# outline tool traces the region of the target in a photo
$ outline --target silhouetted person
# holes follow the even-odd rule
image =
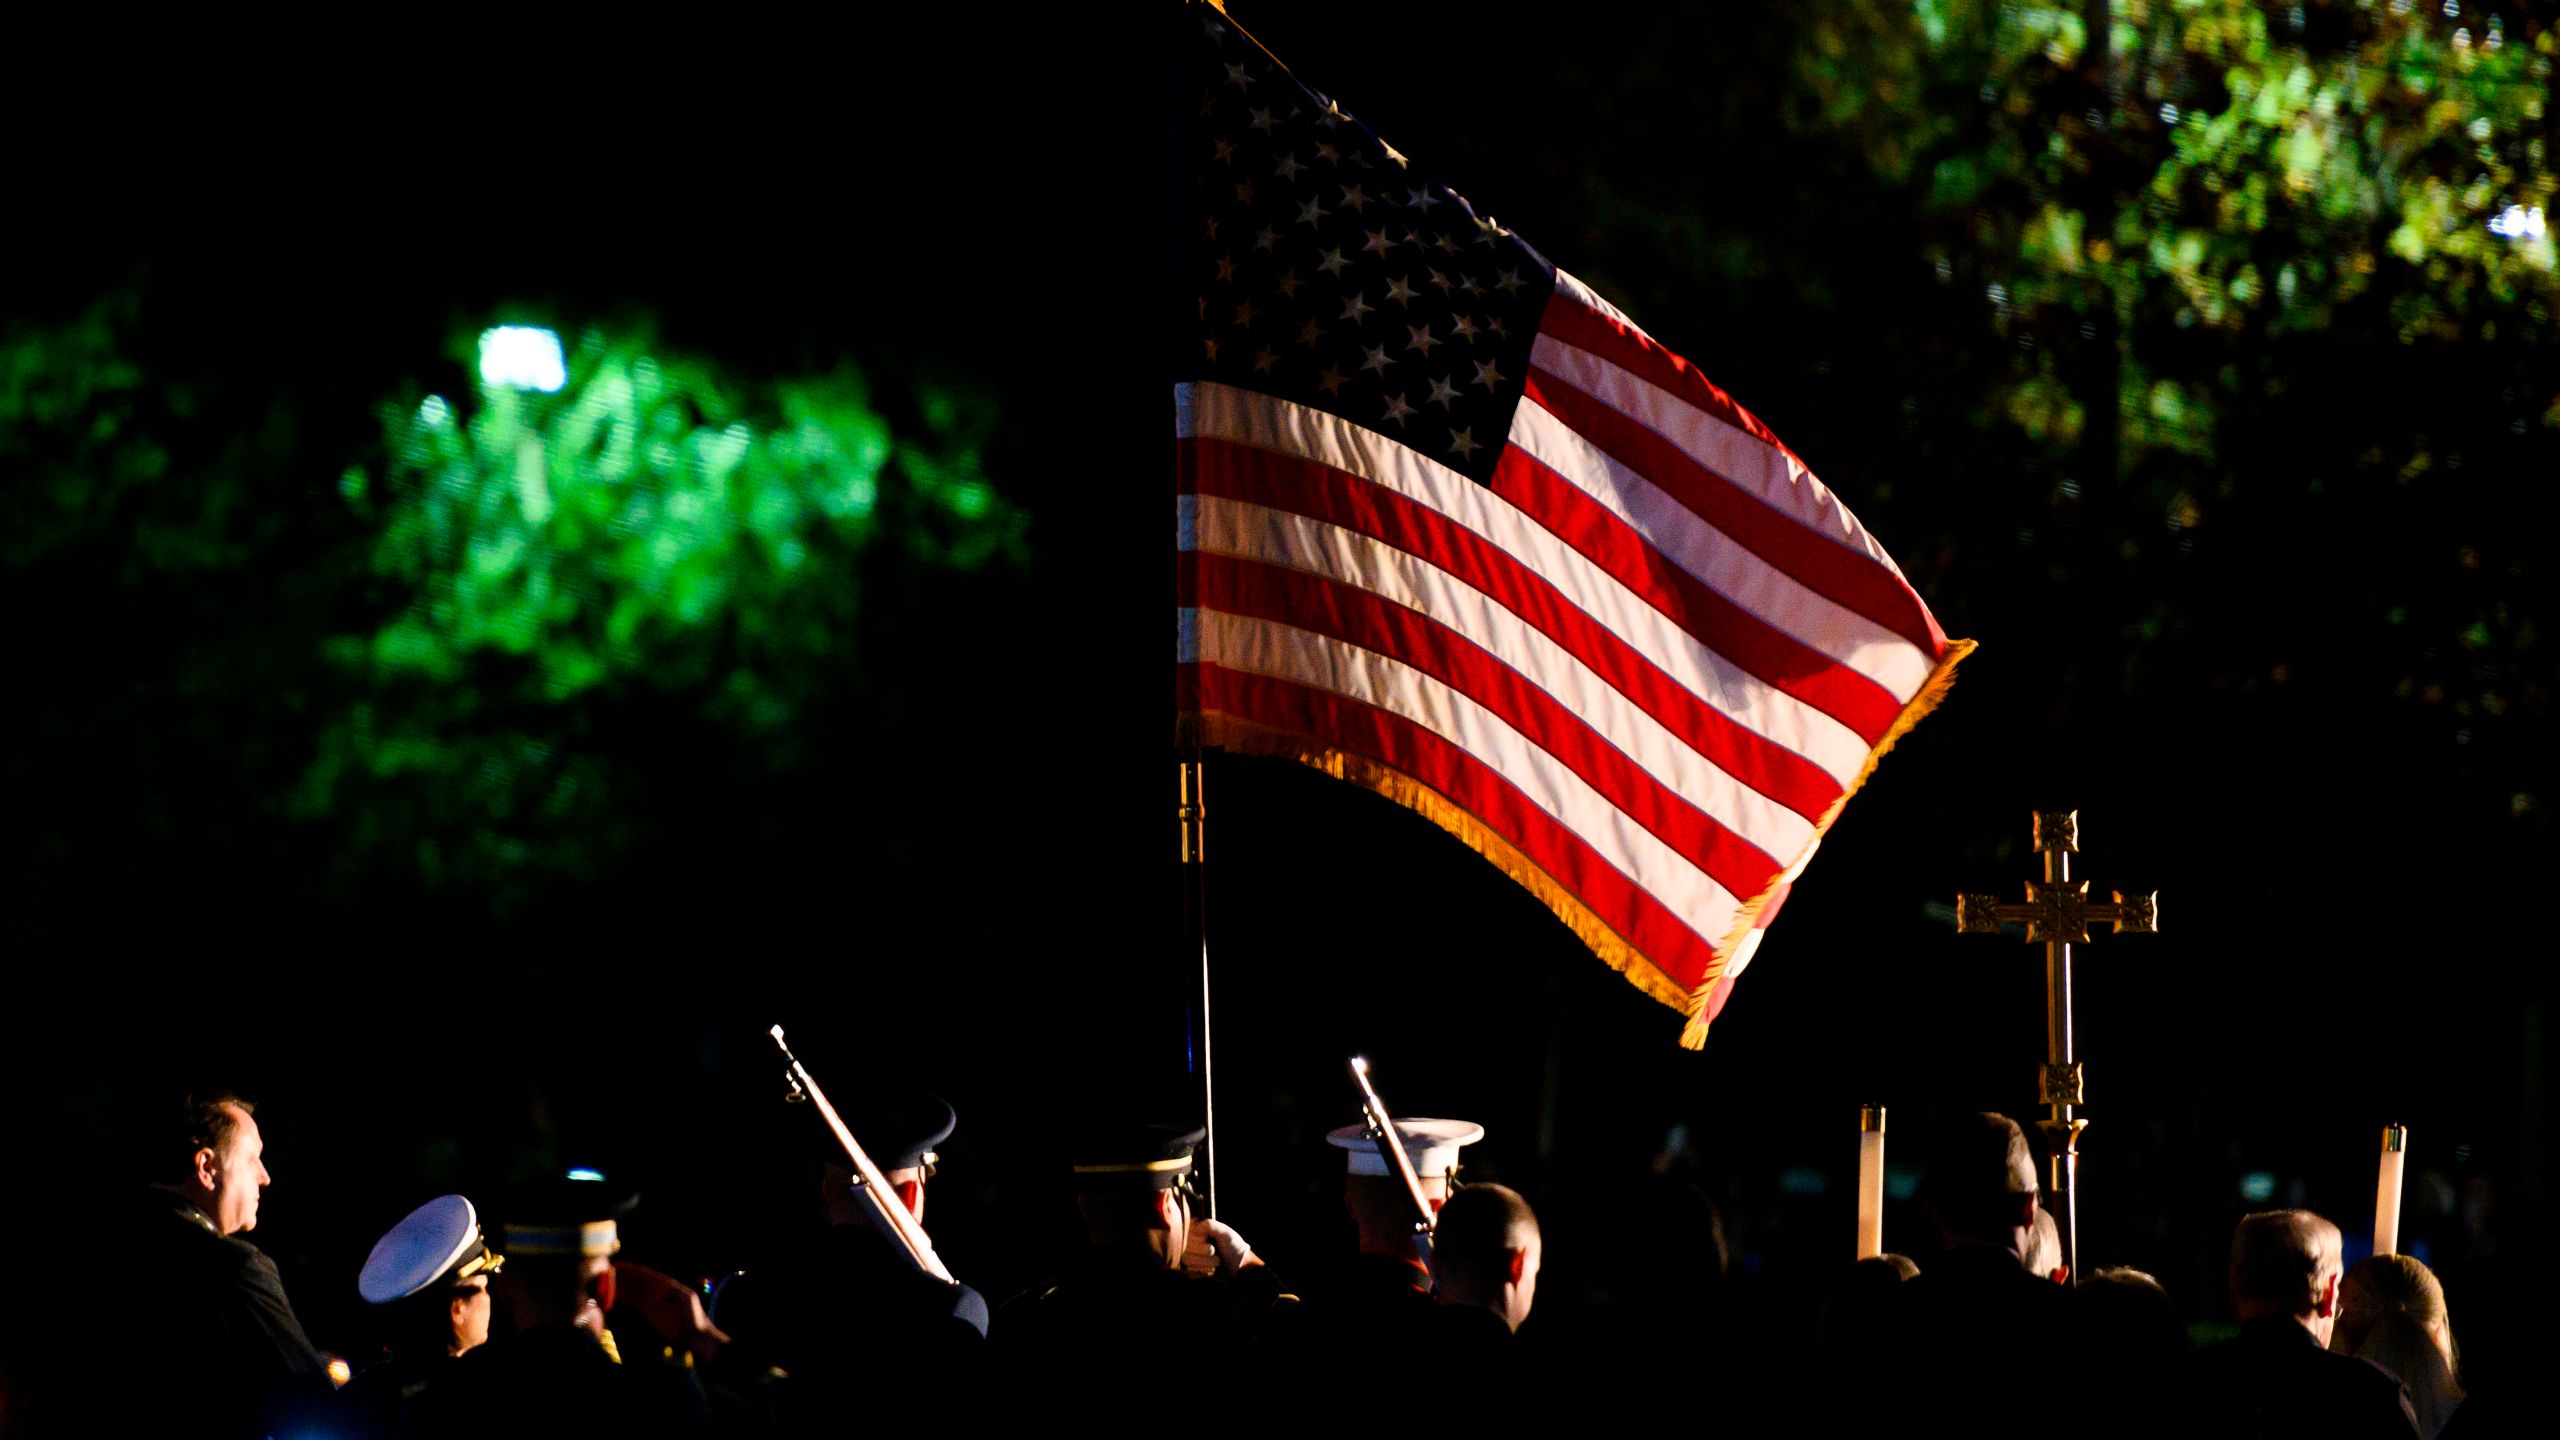
[[[1815,1341],[1816,1374],[1825,1373],[1837,1365],[1869,1363],[1888,1343],[1888,1328],[1900,1286],[1920,1273],[1916,1261],[1899,1254],[1887,1253],[1854,1262],[1844,1273],[1826,1298],[1817,1326]]]
[[[2168,1392],[2192,1346],[2177,1306],[2152,1275],[2130,1268],[2103,1268],[2090,1273],[2071,1294],[2087,1368],[2084,1401],[2074,1415],[2084,1434],[2101,1437],[2151,1437],[2174,1432],[2176,1408]]]
[[[2046,1407],[2070,1393],[2066,1380],[2078,1367],[2066,1290],[2027,1271],[2025,1261],[2039,1208],[2034,1158],[2020,1127],[2004,1116],[1987,1112],[1966,1117],[1938,1138],[1924,1191],[1943,1248],[1895,1293],[1890,1326],[1896,1341],[1879,1368],[1903,1381],[1902,1404],[1922,1419],[1980,1423],[1985,1373],[2003,1375],[2002,1403],[2021,1415],[2051,1415]]]
[[[2184,1434],[2254,1440],[2417,1440],[2420,1431],[2406,1393],[2397,1380],[2374,1364],[2327,1349],[2336,1322],[2341,1278],[2339,1232],[2334,1224],[2308,1211],[2286,1210],[2248,1215],[2235,1229],[2230,1262],[2231,1299],[2242,1323],[2239,1336],[2194,1355],[2186,1370]]]
[[[2381,1255],[2366,1259],[2347,1272],[2341,1284],[2339,1311],[2329,1348],[2373,1362],[2403,1382],[2422,1433],[2431,1440],[2442,1432],[2465,1397],[2457,1376],[2457,1350],[2441,1285],[2423,1262],[2407,1255]]]
[[[461,1401],[469,1386],[460,1369],[460,1357],[488,1341],[492,1311],[489,1286],[504,1268],[504,1258],[486,1245],[473,1204],[462,1195],[445,1195],[418,1207],[376,1242],[358,1276],[358,1293],[376,1311],[386,1333],[388,1354],[362,1370],[337,1394],[334,1408],[343,1433],[388,1440],[465,1434],[484,1418],[465,1412]]]

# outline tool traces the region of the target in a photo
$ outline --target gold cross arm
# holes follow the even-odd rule
[[[2110,924],[2115,933],[2156,933],[2157,892],[2129,897],[2122,892],[2112,892],[2112,902],[2092,902],[2087,897],[2087,881],[2048,883],[2027,881],[2025,903],[2006,903],[1989,894],[1960,894],[1956,903],[1958,933],[1997,934],[2008,924],[2024,924],[2028,942],[2087,943],[2092,924]]]

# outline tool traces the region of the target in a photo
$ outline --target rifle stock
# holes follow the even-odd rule
[[[1399,1178],[1415,1211],[1414,1232],[1428,1259],[1430,1241],[1437,1219],[1423,1192],[1419,1177],[1388,1111],[1373,1085],[1365,1058],[1353,1057],[1349,1063],[1353,1077],[1362,1094],[1364,1119],[1370,1138],[1392,1172]]]
[[[777,1024],[768,1031],[784,1057],[795,1098],[810,1100],[846,1154],[868,1203],[871,1219],[886,1239],[920,1271],[946,1284],[958,1284],[933,1250],[930,1239],[907,1210],[805,1066],[793,1054]]]

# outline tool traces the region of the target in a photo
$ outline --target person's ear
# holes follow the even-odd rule
[[[1507,1277],[1509,1284],[1518,1285],[1524,1280],[1526,1270],[1527,1249],[1511,1249],[1507,1254]]]
[[[196,1152],[194,1158],[194,1171],[197,1184],[202,1188],[209,1191],[217,1189],[221,1168],[218,1155],[211,1147],[203,1147]]]
[[[1180,1206],[1180,1197],[1171,1188],[1156,1191],[1156,1214],[1164,1229],[1177,1231],[1184,1229]]]
[[[2316,1314],[2322,1319],[2334,1316],[2340,1291],[2342,1276],[2338,1274],[2328,1276],[2317,1300]]]

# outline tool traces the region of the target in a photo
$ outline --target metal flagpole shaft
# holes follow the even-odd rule
[[[1204,1133],[1202,1146],[1203,1200],[1208,1218],[1216,1218],[1217,1170],[1215,1152],[1214,1090],[1211,1026],[1209,961],[1205,929],[1205,809],[1202,797],[1204,767],[1201,749],[1194,747],[1179,761],[1180,783],[1178,816],[1181,830],[1181,885],[1185,946],[1199,958],[1199,998],[1192,1061],[1199,1079]]]
[[[2077,1137],[2084,1124],[2073,1113],[2077,1095],[2072,1023],[2071,945],[2057,936],[2047,943],[2048,1033],[2048,1065],[2041,1098],[2050,1106],[2050,1116],[2039,1125],[2050,1135],[2050,1176],[2047,1192],[2055,1222],[2061,1257],[2072,1284],[2080,1279],[2076,1256],[2076,1201]],[[2046,886],[2057,893],[2067,888],[2070,881],[2069,851],[2059,844],[2044,849]]]

